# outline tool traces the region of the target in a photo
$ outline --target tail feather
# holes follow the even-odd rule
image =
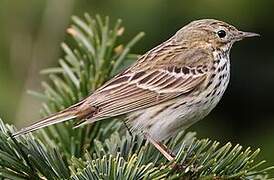
[[[16,132],[12,134],[13,137],[31,132],[47,126],[59,123],[75,118],[86,120],[92,117],[95,112],[96,114],[97,109],[95,107],[91,106],[89,102],[85,99],[81,101],[62,111],[58,112],[39,121],[31,125]]]
[[[93,118],[89,119],[87,119],[89,120],[85,119],[76,124],[73,128],[74,129],[84,126],[88,124],[89,124],[93,123],[102,119],[103,118],[99,119],[101,118],[91,119]]]
[[[28,133],[39,129],[47,126],[55,124],[69,120],[74,118],[78,116],[74,113],[74,111],[68,109],[63,111],[62,111],[45,118],[31,125],[16,132],[11,135],[14,137],[15,137],[19,135]]]

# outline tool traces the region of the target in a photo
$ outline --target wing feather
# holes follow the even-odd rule
[[[209,77],[209,71],[197,71],[197,62],[194,57],[200,49],[189,49],[184,47],[167,44],[162,49],[161,55],[155,50],[150,51],[139,59],[136,64],[125,71],[119,74],[96,91],[86,102],[86,103],[99,108],[98,112],[88,121],[92,122],[103,118],[121,115],[141,109],[150,107],[175,98],[179,96],[183,96],[199,89],[200,85],[207,82],[207,77]],[[201,66],[206,67],[209,57],[207,53],[202,53],[204,60],[200,62]],[[201,59],[201,53],[199,53],[199,58]],[[181,55],[186,54],[187,56]]]
[[[92,119],[103,119],[101,118],[116,116],[134,111],[144,108],[146,108],[177,97],[183,94],[187,94],[199,86],[204,81],[206,76],[205,74],[193,75],[189,75],[172,73],[165,71],[156,70],[152,72],[145,73],[136,79],[131,78],[136,74],[132,74],[131,77],[124,78],[124,82],[119,81],[119,85],[112,83],[106,88],[102,89],[101,92],[97,93],[100,97],[97,101],[95,105],[100,109],[98,113]]]

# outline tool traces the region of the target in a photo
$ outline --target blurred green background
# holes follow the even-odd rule
[[[233,47],[231,55],[232,62],[232,73],[230,85],[222,100],[215,110],[204,120],[190,128],[197,131],[200,138],[208,137],[225,143],[229,141],[252,147],[262,147],[262,157],[268,160],[268,164],[274,164],[273,150],[274,146],[274,112],[273,108],[274,102],[274,49],[273,45],[274,39],[274,0],[202,0],[198,1],[166,0],[140,0],[136,1],[124,0],[29,0],[15,1],[1,0],[0,5],[0,117],[6,122],[16,124],[19,128],[39,117],[40,101],[26,94],[27,89],[41,90],[40,83],[43,78],[39,73],[41,69],[56,65],[58,59],[62,54],[59,44],[67,38],[65,31],[69,24],[71,15],[82,16],[84,12],[88,12],[92,15],[98,14],[110,16],[112,21],[122,17],[126,31],[124,41],[143,30],[147,35],[133,50],[137,53],[143,53],[168,38],[184,25],[192,20],[204,18],[216,18],[230,23],[242,30],[257,32],[261,34],[260,38],[249,39],[238,43]]]

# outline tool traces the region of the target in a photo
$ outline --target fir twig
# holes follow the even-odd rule
[[[176,155],[176,162],[168,162],[157,150],[141,137],[137,136],[132,136],[123,129],[123,123],[117,119],[113,118],[108,120],[95,123],[91,125],[74,129],[72,121],[52,126],[35,133],[21,136],[15,139],[9,135],[16,130],[13,126],[5,125],[0,119],[0,178],[15,179],[73,179],[77,180],[84,179],[268,179],[268,173],[273,167],[262,168],[263,161],[255,161],[260,149],[253,151],[249,148],[245,149],[240,145],[232,146],[231,142],[223,146],[218,142],[207,139],[198,140],[192,132],[179,134],[166,142]],[[74,45],[62,43],[62,48],[65,54],[59,61],[59,66],[47,69],[41,72],[49,77],[49,81],[42,83],[45,93],[29,92],[44,101],[42,111],[43,116],[56,112],[77,102],[88,95],[122,68],[126,62],[136,59],[138,55],[129,53],[131,49],[144,34],[140,33],[124,46],[119,43],[119,39],[123,35],[124,30],[119,19],[111,29],[108,16],[103,19],[98,15],[94,18],[85,13],[84,18],[72,17],[73,24],[67,31],[74,41]]]

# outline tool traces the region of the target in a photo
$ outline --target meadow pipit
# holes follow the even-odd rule
[[[233,43],[247,37],[259,36],[258,34],[240,31],[234,27],[224,22],[212,19],[203,19],[194,21],[180,29],[176,34],[166,41],[146,53],[138,59],[136,63],[117,75],[85,99],[78,103],[62,111],[45,118],[38,122],[15,133],[14,136],[36,130],[43,127],[65,121],[73,118],[82,119],[81,125],[87,124],[110,117],[118,116],[124,114],[128,115],[126,121],[131,131],[144,135],[168,160],[173,160],[173,156],[168,151],[160,142],[168,138],[191,125],[204,117],[217,105],[228,85],[230,73],[230,65],[229,54]]]

